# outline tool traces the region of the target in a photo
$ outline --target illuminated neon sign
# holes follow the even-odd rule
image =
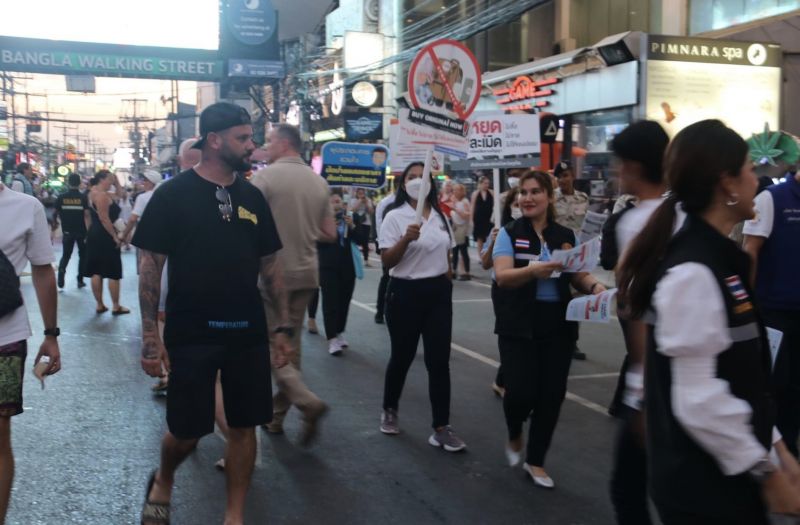
[[[545,107],[549,105],[549,101],[543,99],[556,93],[553,89],[542,89],[560,82],[559,78],[549,78],[541,80],[534,80],[528,76],[524,75],[516,78],[510,87],[501,88],[493,90],[497,103],[503,105],[516,104],[505,108],[509,110],[515,110],[519,109],[526,110]]]

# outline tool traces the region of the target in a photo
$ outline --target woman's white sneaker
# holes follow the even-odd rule
[[[329,344],[328,349],[329,354],[333,356],[339,356],[342,352],[342,348],[338,342],[336,338],[329,340]]]

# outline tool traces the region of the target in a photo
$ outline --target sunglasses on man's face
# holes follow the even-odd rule
[[[227,189],[222,187],[218,187],[215,194],[216,198],[219,202],[218,206],[220,214],[223,220],[230,223],[233,213],[233,209],[230,195]]]

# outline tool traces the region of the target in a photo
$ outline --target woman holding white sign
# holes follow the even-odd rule
[[[449,425],[450,396],[451,392],[449,363],[452,328],[452,287],[449,257],[454,241],[446,218],[439,208],[436,187],[429,175],[430,191],[422,196],[424,166],[420,163],[409,168],[393,202],[389,207],[381,225],[380,240],[382,262],[389,271],[391,278],[386,295],[386,318],[391,340],[391,356],[387,367],[380,429],[384,434],[393,435],[400,433],[398,418],[399,401],[407,373],[415,357],[420,336],[423,340],[424,358],[429,377],[429,394],[432,407],[434,432],[428,439],[429,444],[453,453],[467,447]],[[416,210],[419,199],[424,199],[421,223],[417,222]]]
[[[561,263],[551,261],[550,253],[557,249],[570,249],[576,245],[575,232],[555,222],[554,191],[549,174],[532,170],[520,178],[518,201],[523,216],[501,227],[496,240],[493,255],[497,287],[493,290],[496,313],[495,331],[497,335],[506,390],[503,401],[509,437],[506,452],[511,467],[519,464],[522,459],[524,422],[530,417],[526,462],[522,466],[537,486],[552,489],[556,485],[544,469],[545,456],[549,447],[566,391],[567,380],[577,333],[577,324],[566,320],[567,305],[571,299],[570,285],[587,294],[599,294],[606,288],[587,272],[553,274],[562,269]]]

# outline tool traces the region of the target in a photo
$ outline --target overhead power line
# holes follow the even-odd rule
[[[184,115],[180,115],[164,117],[142,117],[112,120],[87,120],[56,118],[49,118],[37,116],[14,114],[9,113],[8,116],[10,118],[14,117],[19,119],[33,121],[66,123],[79,124],[125,124],[133,122],[156,122],[178,120],[189,118],[194,118],[199,117],[199,114]]]

